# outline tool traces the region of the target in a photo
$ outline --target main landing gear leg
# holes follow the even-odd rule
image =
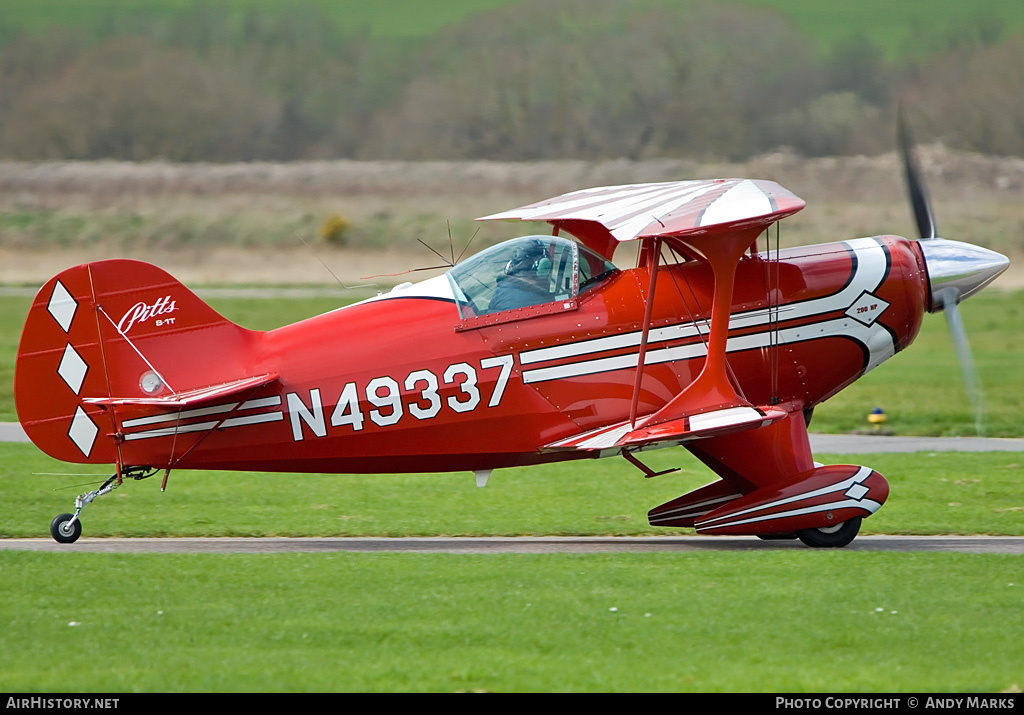
[[[73,543],[80,537],[82,530],[82,525],[79,517],[84,507],[100,496],[110,493],[120,485],[123,478],[128,478],[139,480],[155,475],[158,470],[148,467],[129,467],[118,472],[106,479],[98,489],[76,497],[74,514],[64,513],[54,518],[50,526],[50,534],[58,543]]]

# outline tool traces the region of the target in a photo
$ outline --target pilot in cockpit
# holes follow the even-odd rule
[[[488,312],[494,312],[535,305],[551,300],[550,289],[551,261],[545,254],[544,245],[539,241],[529,241],[516,249],[505,267],[503,275],[499,275],[496,288],[489,305]]]

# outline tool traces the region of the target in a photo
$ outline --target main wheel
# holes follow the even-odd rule
[[[78,539],[82,531],[82,526],[80,520],[75,520],[72,524],[73,514],[64,513],[59,515],[51,522],[50,529],[51,536],[59,543],[73,543]]]
[[[830,527],[801,530],[797,532],[797,536],[806,546],[822,548],[839,548],[848,545],[858,534],[863,517],[854,517],[843,523]]]

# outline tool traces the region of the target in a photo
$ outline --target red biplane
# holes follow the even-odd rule
[[[758,239],[772,224],[804,208],[804,201],[770,180],[723,179],[613,186],[582,190],[481,219],[549,222],[554,234],[525,236],[488,248],[441,275],[277,330],[254,332],[229,322],[160,268],[127,259],[99,261],[67,269],[42,286],[28,316],[16,360],[16,404],[20,422],[34,443],[52,457],[69,462],[113,464],[115,473],[98,489],[78,497],[75,512],[54,518],[50,534],[61,543],[79,538],[81,508],[122,482],[176,469],[354,473],[473,471],[481,487],[494,468],[620,455],[653,477],[637,455],[647,449],[683,444],[718,476],[718,480],[649,511],[651,525],[694,527],[699,533],[799,538],[810,546],[844,546],[889,495],[885,478],[866,466],[817,464],[809,446],[807,426],[813,408],[912,343],[926,312],[950,307],[989,283],[1009,265],[1004,255],[939,237],[908,155],[908,173],[923,241],[887,235],[783,250],[759,251]],[[624,271],[610,262],[616,245],[639,241],[638,266]]]

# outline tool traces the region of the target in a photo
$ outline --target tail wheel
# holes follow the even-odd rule
[[[843,523],[830,527],[800,530],[796,535],[806,546],[821,548],[839,548],[848,545],[858,534],[863,517],[854,517]]]
[[[73,515],[68,513],[58,515],[51,523],[50,528],[51,535],[58,543],[73,543],[78,539],[82,531],[82,526],[79,520],[73,520]]]

